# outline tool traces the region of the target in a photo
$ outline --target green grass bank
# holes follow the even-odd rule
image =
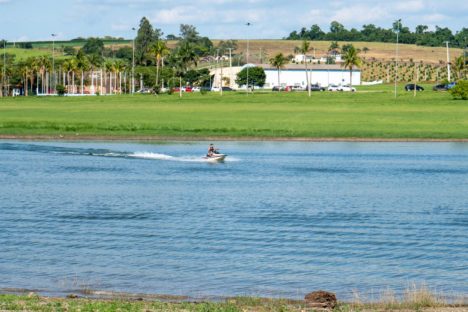
[[[217,139],[323,139],[454,140],[468,140],[468,102],[454,100],[445,92],[426,91],[418,93],[415,98],[412,92],[405,92],[399,87],[397,100],[393,94],[393,85],[374,87],[359,87],[356,93],[313,92],[310,98],[303,92],[282,93],[258,92],[249,95],[238,92],[225,92],[223,96],[217,93],[201,94],[185,94],[180,99],[178,94],[166,95],[130,95],[71,97],[32,97],[0,98],[0,137],[39,137],[43,136],[71,138],[125,138]]]
[[[93,311],[105,312],[118,311],[143,311],[150,312],[154,311],[193,312],[287,312],[305,312],[318,311],[310,307],[302,300],[276,299],[252,297],[239,297],[229,298],[215,302],[211,301],[187,302],[182,301],[174,302],[138,298],[126,299],[122,298],[110,299],[66,298],[52,298],[39,296],[35,294],[23,295],[0,294],[0,311],[41,311],[45,312],[56,311],[82,312]],[[339,302],[333,311],[339,312],[402,311],[407,312],[411,311],[426,312],[466,312],[468,308],[465,304],[448,304],[438,301],[432,296],[419,298],[415,301],[411,300],[394,301],[386,300],[370,303],[349,303]]]

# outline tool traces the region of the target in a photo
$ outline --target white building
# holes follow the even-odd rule
[[[344,68],[336,64],[329,65],[323,64],[309,64],[307,73],[309,77],[309,83],[314,84],[318,84],[321,86],[326,87],[332,84],[339,85],[345,85],[350,83],[350,73],[349,69]],[[221,81],[221,68],[213,69],[210,74],[214,76],[213,85],[218,86],[223,80],[223,86],[229,86],[238,90],[239,86],[235,82],[237,73],[247,66],[259,66],[264,68],[266,76],[264,88],[268,89],[278,85],[278,70],[269,65],[264,64],[258,65],[249,64],[242,67],[226,67],[222,69],[224,79]],[[307,84],[307,78],[305,69],[303,64],[289,64],[280,70],[280,82],[281,86],[300,86],[305,88]],[[354,68],[352,72],[352,81],[353,85],[361,85],[361,72],[359,68]]]

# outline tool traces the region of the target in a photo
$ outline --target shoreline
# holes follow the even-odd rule
[[[426,138],[361,138],[357,137],[345,138],[337,138],[319,137],[315,138],[303,137],[240,137],[218,136],[207,136],[203,137],[189,136],[159,136],[137,135],[133,136],[105,135],[14,135],[0,134],[0,140],[20,140],[43,141],[120,141],[149,142],[153,141],[176,142],[203,141],[236,141],[253,142],[257,141],[274,142],[364,142],[373,142],[377,143],[394,142],[401,142],[428,143],[432,142],[449,143],[468,143],[468,138],[464,139],[448,139]]]

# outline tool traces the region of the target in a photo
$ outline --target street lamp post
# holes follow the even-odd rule
[[[395,75],[394,88],[394,92],[395,100],[397,97],[397,89],[398,71],[398,66],[399,48],[399,36],[401,20],[400,18],[397,22],[396,29],[395,29],[397,37],[396,44],[396,49],[395,68]]]
[[[6,40],[4,40],[3,55],[3,66],[2,83],[2,90],[0,90],[2,97],[5,95],[5,91],[4,93],[5,88],[5,84],[6,68]]]
[[[133,35],[132,46],[132,86],[131,90],[132,94],[133,95],[135,91],[135,35]],[[133,26],[132,31],[135,31],[135,29]]]
[[[448,44],[449,46],[449,41],[445,41],[446,45],[447,53],[447,68],[448,80],[449,84],[451,82],[451,78],[450,61],[449,48]]]
[[[55,95],[56,91],[56,83],[55,66],[55,36],[56,38],[57,34],[51,34],[53,43],[52,60],[53,60],[52,73],[52,86],[53,92]]]
[[[246,71],[247,81],[247,95],[249,92],[249,36],[247,32],[247,48],[246,61],[247,69],[246,67],[247,73]],[[247,22],[246,25],[248,27],[252,24],[249,22]]]

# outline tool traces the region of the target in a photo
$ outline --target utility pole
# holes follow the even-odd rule
[[[232,87],[232,80],[231,82],[232,78],[232,48],[228,48],[229,52],[229,64],[230,68],[229,77],[229,87]]]
[[[396,34],[397,34],[396,46],[396,50],[395,69],[395,77],[394,88],[394,92],[395,100],[397,97],[397,90],[398,72],[398,66],[399,48],[399,36],[401,20],[400,18],[399,20],[397,20]]]
[[[56,92],[56,83],[55,66],[55,36],[56,38],[57,34],[51,34],[53,43],[52,59],[53,59],[52,77],[52,84],[53,94],[57,93]]]
[[[132,45],[132,86],[131,90],[132,96],[135,92],[135,35],[134,33],[135,29],[133,26],[132,31],[133,36]]]
[[[0,90],[2,97],[5,96],[5,92],[4,91],[6,86],[5,86],[6,68],[6,40],[4,40],[3,55],[3,66],[2,83],[2,90]]]
[[[449,46],[449,41],[445,41],[446,45],[447,53],[447,66],[448,80],[449,84],[451,81],[451,76],[450,61],[449,48],[448,44]]]
[[[247,69],[246,67],[247,73],[246,71],[247,77],[247,95],[249,92],[249,36],[247,32],[247,48],[246,61]],[[245,24],[248,27],[252,24],[249,22]]]

